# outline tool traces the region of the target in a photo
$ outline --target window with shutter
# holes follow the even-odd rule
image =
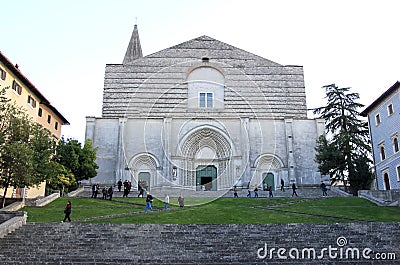
[[[33,108],[37,107],[36,106],[36,101],[33,97],[29,96],[28,97],[28,104]]]
[[[5,69],[4,71],[1,67],[0,70],[0,75],[2,80],[5,80],[6,78],[6,74]]]
[[[12,87],[15,92],[19,95],[23,94],[22,93],[22,87],[14,80],[12,84]]]

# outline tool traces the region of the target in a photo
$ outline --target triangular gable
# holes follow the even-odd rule
[[[261,61],[264,66],[282,66],[282,65],[267,59],[244,50],[223,42],[210,37],[205,35],[198,37],[182,43],[173,46],[151,54],[143,57],[146,58],[150,58],[171,57],[167,55],[173,51],[179,50],[192,51],[192,56],[200,59],[198,55],[210,56],[212,60],[213,58],[212,54],[208,55],[206,51],[219,51],[225,56],[221,58],[214,58],[217,59],[241,59]],[[171,54],[175,55],[176,51]]]

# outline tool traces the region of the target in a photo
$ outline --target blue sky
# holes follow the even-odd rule
[[[22,72],[72,124],[63,128],[64,136],[84,141],[85,116],[101,116],[103,82],[105,65],[122,62],[136,19],[144,56],[202,35],[206,35],[248,51],[284,65],[303,65],[308,107],[316,107],[323,104],[323,85],[334,83],[342,87],[352,87],[352,91],[360,93],[360,102],[368,105],[400,78],[399,19],[400,1],[393,0],[367,1],[355,1],[282,0],[278,1],[260,0],[237,1],[221,0],[183,1],[174,0],[140,1],[116,0],[110,1],[94,0],[17,0],[3,2],[0,7],[0,50],[14,63],[19,65]]]

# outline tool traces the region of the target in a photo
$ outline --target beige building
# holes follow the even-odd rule
[[[136,24],[122,64],[107,64],[105,73],[102,117],[87,117],[86,138],[91,139],[97,149],[98,174],[91,182],[114,184],[120,179],[132,181],[135,188],[140,185],[153,192],[161,192],[167,189],[182,190],[200,193],[204,191],[227,191],[235,185],[240,186],[278,187],[283,179],[287,185],[294,183],[298,185],[318,185],[322,179],[314,160],[316,141],[319,135],[324,134],[324,120],[307,119],[306,98],[302,66],[282,65],[207,36],[202,36],[143,57]]]
[[[51,132],[52,136],[56,139],[60,139],[62,126],[64,125],[68,125],[69,123],[66,119],[45,97],[29,80],[19,69],[17,65],[12,63],[4,54],[0,52],[0,89],[6,88],[6,97],[18,106],[22,107],[25,112],[35,121]],[[31,187],[24,190],[18,189],[9,189],[8,197],[19,197],[24,196],[30,198],[44,195],[45,191],[45,183],[43,183],[37,187]],[[1,189],[0,194],[2,194]]]

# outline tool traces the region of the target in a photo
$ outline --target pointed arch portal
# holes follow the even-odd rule
[[[230,162],[232,155],[232,148],[229,139],[223,132],[209,126],[202,126],[201,128],[197,128],[188,133],[182,141],[181,148],[182,160],[181,175],[182,177],[180,181],[183,186],[188,186],[196,189],[197,190],[219,190],[229,188],[233,184],[232,174],[228,173],[232,171]]]

